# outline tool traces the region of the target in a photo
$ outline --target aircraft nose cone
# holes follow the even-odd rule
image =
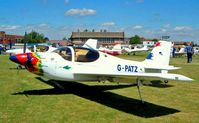
[[[25,65],[28,60],[27,55],[26,53],[22,53],[24,54],[19,54],[11,56],[10,57],[9,59],[14,62],[22,65]]]
[[[12,56],[10,56],[9,59],[14,62],[17,63],[19,62],[16,56],[14,55]]]

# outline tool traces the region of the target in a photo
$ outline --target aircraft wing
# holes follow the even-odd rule
[[[7,50],[6,53],[9,54],[18,54],[23,53],[23,49],[9,49],[11,50]],[[30,50],[26,49],[26,53],[31,52]]]
[[[90,75],[102,76],[113,77],[145,77],[156,78],[160,78],[170,80],[188,81],[192,81],[194,80],[183,75],[176,74],[164,73],[133,73],[129,72],[113,73],[107,71],[107,72],[104,71],[103,73],[99,72],[91,72],[93,73],[85,72],[75,72],[75,74]]]
[[[187,54],[185,53],[181,53],[177,52],[176,54],[175,52],[175,56],[181,56]]]

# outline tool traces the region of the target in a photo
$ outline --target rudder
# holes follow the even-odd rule
[[[166,41],[158,41],[155,45],[155,46],[151,52],[144,61],[144,62],[146,65],[155,66],[168,66],[169,64],[170,56],[171,48],[171,44],[173,43]]]

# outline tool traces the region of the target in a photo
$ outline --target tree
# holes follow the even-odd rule
[[[160,41],[157,39],[152,39],[152,41],[156,42]]]
[[[45,42],[48,41],[50,40],[48,39],[50,38],[46,37],[44,38]]]
[[[88,32],[88,29],[85,29],[84,32]]]
[[[24,35],[24,40],[23,38],[22,42],[31,43],[44,43],[48,40],[50,40],[42,34],[40,34],[34,31],[33,31],[29,33]]]
[[[130,38],[130,42],[128,43],[133,44],[141,44],[142,42],[141,43],[141,39],[138,35],[134,35],[136,36]]]

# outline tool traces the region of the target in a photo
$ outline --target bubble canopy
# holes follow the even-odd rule
[[[99,52],[97,50],[81,47],[74,47],[68,46],[66,47],[61,47],[57,49],[54,51],[53,52],[57,53],[63,58],[66,60],[70,61],[81,62],[91,62],[96,61],[99,57]]]

